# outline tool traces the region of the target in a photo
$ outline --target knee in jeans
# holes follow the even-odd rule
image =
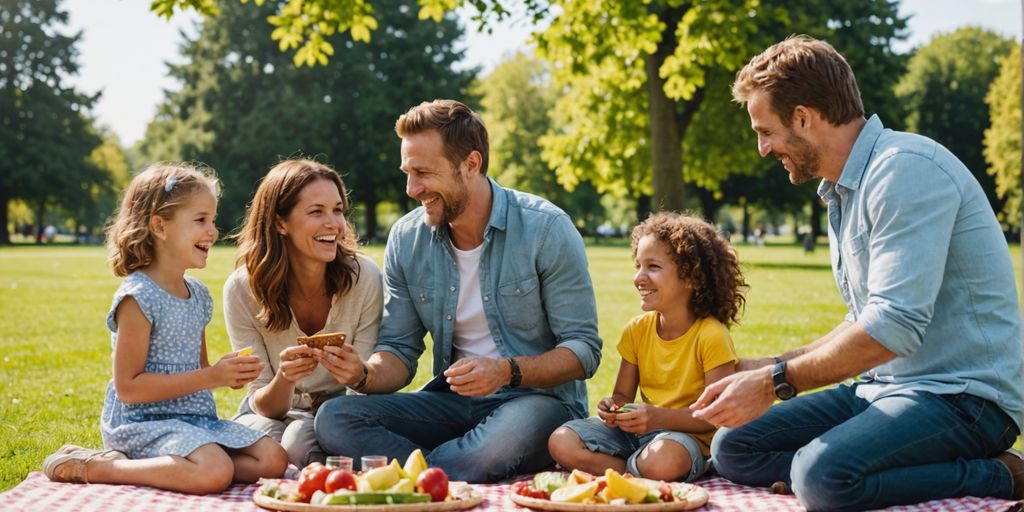
[[[360,407],[347,397],[343,396],[329,400],[322,405],[315,416],[313,425],[315,436],[321,447],[329,453],[340,453],[344,451],[343,444],[348,437],[345,433],[350,430],[350,426],[362,418]]]
[[[863,497],[863,489],[860,484],[863,480],[863,476],[844,463],[843,457],[828,449],[820,441],[816,440],[796,452],[791,468],[792,490],[804,507],[809,510],[827,510],[864,508],[857,505]]]
[[[723,427],[716,432],[711,444],[712,461],[717,472],[723,477],[730,480],[735,480],[745,474],[745,461],[749,460],[749,452],[738,440],[739,436],[737,430]]]

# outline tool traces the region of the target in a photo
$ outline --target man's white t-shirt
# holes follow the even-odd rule
[[[465,251],[453,247],[456,260],[460,275],[460,287],[453,333],[454,360],[470,357],[482,357],[497,358],[501,357],[488,327],[483,305],[479,274],[480,259],[482,254],[483,243],[475,248]]]

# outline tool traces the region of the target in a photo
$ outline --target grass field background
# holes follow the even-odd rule
[[[14,486],[30,472],[40,470],[42,459],[65,442],[95,447],[101,446],[98,424],[106,385],[111,375],[111,345],[104,319],[119,281],[107,268],[102,247],[63,247],[17,246],[0,249],[0,465],[0,492]],[[794,245],[737,246],[751,289],[748,294],[746,313],[741,324],[732,330],[739,355],[749,357],[775,354],[810,341],[834,327],[846,312],[830,274],[827,247],[808,255]],[[615,347],[623,325],[639,312],[637,291],[632,286],[633,269],[628,246],[588,246],[588,255],[599,307],[600,334],[605,341],[601,368],[588,383],[591,408],[602,397],[611,393],[619,362]],[[217,245],[212,251],[208,268],[191,272],[209,286],[215,301],[214,317],[206,332],[211,363],[230,350],[223,319],[221,296],[223,284],[233,267],[234,247]],[[220,416],[231,418],[244,391],[224,388],[214,390]],[[430,378],[430,351],[421,360],[413,389]],[[381,265],[383,246],[370,246],[364,251]],[[1017,277],[1020,273],[1018,248],[1012,249]]]

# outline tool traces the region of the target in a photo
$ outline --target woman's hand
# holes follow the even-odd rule
[[[277,372],[277,376],[294,385],[296,383],[307,377],[316,369],[318,362],[317,355],[321,351],[302,345],[288,347],[281,351],[279,355],[281,364]]]
[[[658,408],[647,404],[633,404],[628,412],[622,412],[615,414],[615,420],[619,429],[623,431],[638,434],[644,434],[653,430],[655,426],[654,422],[654,418],[658,411]]]
[[[619,414],[611,412],[614,409],[618,407],[618,406],[612,397],[603,397],[597,406],[597,410],[598,416],[608,428],[617,428],[617,423],[616,418]]]
[[[239,356],[235,353],[230,353],[221,358],[215,365],[210,368],[217,387],[225,386],[237,389],[254,380],[258,377],[264,365],[257,356]]]
[[[349,343],[341,346],[326,346],[323,351],[319,354],[318,359],[323,366],[335,379],[339,383],[346,386],[352,386],[358,383],[362,379],[364,364],[356,350]]]

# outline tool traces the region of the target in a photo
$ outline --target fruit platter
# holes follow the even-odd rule
[[[513,484],[509,497],[514,504],[533,509],[572,512],[615,512],[624,511],[649,512],[693,510],[702,506],[708,502],[708,493],[701,486],[685,483],[671,483],[624,475],[609,468],[601,477],[577,470],[570,473],[558,472],[539,472],[530,480],[519,481]]]
[[[280,479],[262,479],[252,499],[258,506],[272,510],[301,512],[402,511],[407,512],[460,510],[474,507],[482,502],[483,497],[465,482],[451,482],[441,468],[429,468],[420,450],[415,450],[403,466],[393,459],[389,465],[358,473],[313,462],[303,469],[298,480]]]

